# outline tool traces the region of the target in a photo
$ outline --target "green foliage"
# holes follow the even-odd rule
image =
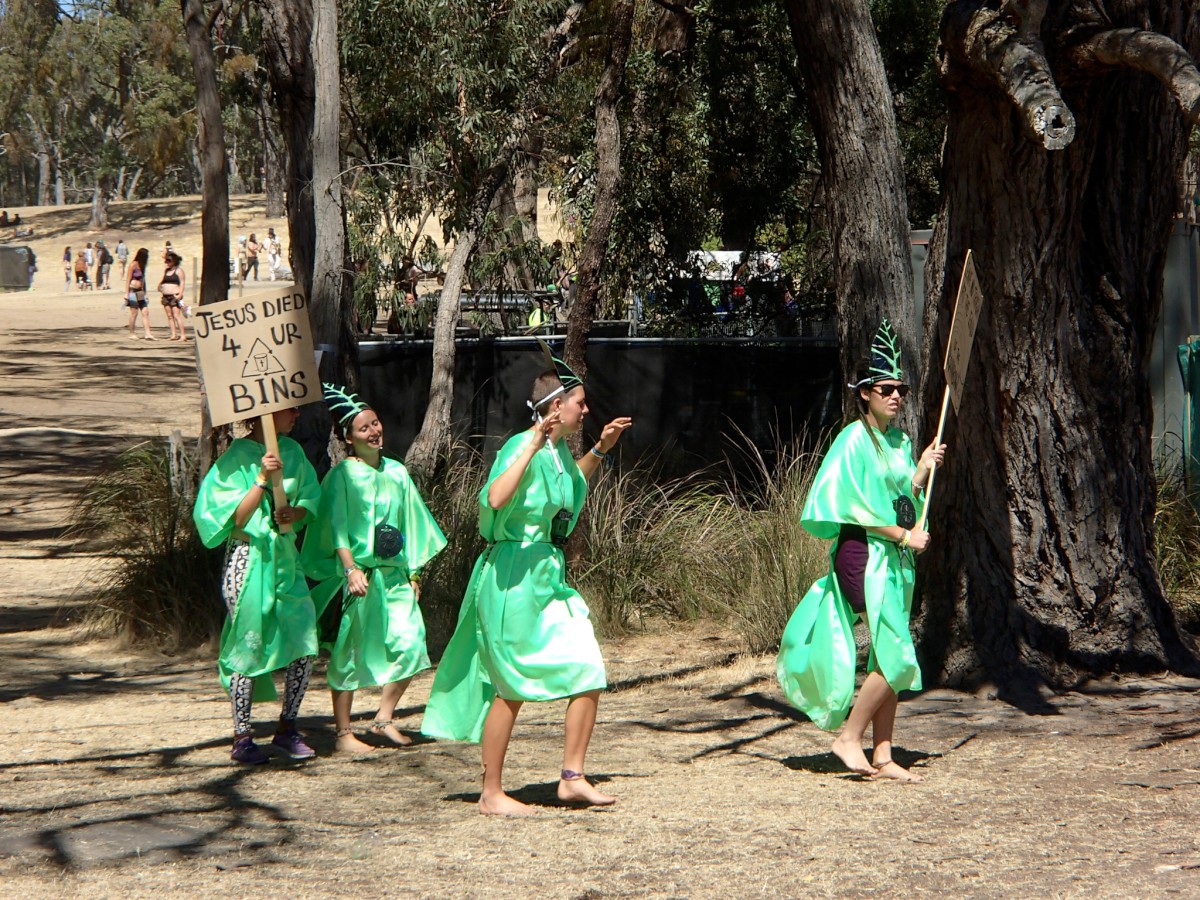
[[[893,97],[905,164],[906,189],[910,220],[916,227],[930,227],[940,205],[940,167],[941,145],[946,123],[946,101],[937,71],[935,57],[944,0],[872,0],[871,9]]]
[[[1193,632],[1200,630],[1200,495],[1188,492],[1181,465],[1159,458],[1157,477],[1158,490],[1154,523],[1154,548],[1160,578],[1167,597],[1180,623]]]
[[[134,642],[179,649],[195,646],[218,634],[225,614],[218,598],[220,555],[203,547],[192,523],[192,499],[173,486],[167,447],[162,443],[144,443],[122,453],[88,486],[72,525],[75,537],[100,543],[114,563],[101,570],[82,585],[88,604],[87,621],[100,632],[122,636]],[[193,471],[179,473],[175,484],[195,484]]]
[[[0,193],[6,205],[37,203],[40,173],[61,187],[64,202],[88,201],[97,185],[105,196],[158,196],[198,192],[200,179],[191,151],[196,137],[194,78],[178,0],[92,0],[60,6],[46,0],[14,0],[0,6],[0,136]],[[260,44],[252,4],[241,4],[235,20],[223,19],[216,37],[232,171],[258,175],[262,162],[258,123],[262,78],[251,48]]]

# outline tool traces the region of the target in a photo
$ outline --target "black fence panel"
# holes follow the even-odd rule
[[[589,341],[587,391],[590,413],[583,429],[590,442],[597,438],[604,423],[619,415],[632,415],[635,425],[622,440],[620,451],[623,464],[637,460],[660,467],[664,475],[683,475],[733,458],[740,467],[731,437],[740,431],[771,458],[779,436],[783,441],[805,434],[811,442],[840,419],[840,399],[837,344],[829,339],[803,338],[769,340],[600,338]],[[453,431],[490,455],[514,432],[529,426],[530,413],[526,405],[532,380],[545,368],[535,340],[524,338],[484,338],[457,342]],[[401,454],[415,437],[424,415],[432,368],[431,341],[361,342],[362,393],[382,418],[390,451]]]

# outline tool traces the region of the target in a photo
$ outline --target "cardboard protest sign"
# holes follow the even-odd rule
[[[944,364],[944,374],[956,414],[958,413],[976,328],[983,303],[983,294],[973,262],[972,251],[968,250],[961,279],[949,336]]]
[[[254,417],[321,400],[321,387],[315,362],[307,299],[302,292],[294,291],[268,298],[245,298],[195,307],[194,334],[212,425],[219,425]]]
[[[946,383],[936,436],[934,440],[935,445],[941,445],[949,406],[952,400],[957,416],[959,409],[976,328],[983,303],[983,294],[974,265],[972,251],[968,249],[965,261],[949,335],[943,369]],[[918,527],[924,530],[930,508],[936,471],[936,467],[929,474],[925,489],[925,500]]]

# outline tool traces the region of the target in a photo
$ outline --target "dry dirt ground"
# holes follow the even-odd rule
[[[293,896],[618,898],[623,897],[1123,897],[1200,896],[1200,760],[1198,683],[1171,678],[1114,679],[1079,692],[1018,706],[995,697],[933,690],[902,703],[897,756],[927,776],[924,785],[873,784],[845,775],[827,751],[829,738],[782,703],[767,658],[747,657],[720,627],[703,624],[606,644],[611,679],[589,761],[590,772],[620,803],[608,810],[565,809],[552,801],[560,751],[562,703],[528,708],[518,723],[507,776],[517,796],[542,808],[532,820],[504,821],[477,816],[478,750],[470,745],[428,743],[354,762],[331,757],[332,719],[322,679],[316,677],[300,720],[320,754],[314,762],[241,769],[228,762],[229,713],[208,653],[166,658],[90,637],[73,623],[87,598],[79,583],[107,560],[63,539],[63,526],[89,473],[123,446],[176,428],[195,433],[197,396],[190,346],[128,340],[115,293],[65,293],[52,266],[32,293],[0,295],[0,706],[0,883],[5,897]],[[401,710],[416,729],[431,678],[419,676]],[[180,207],[152,246],[195,227],[195,217]],[[264,732],[274,709],[264,704],[257,717]],[[62,226],[57,241],[89,239]]]

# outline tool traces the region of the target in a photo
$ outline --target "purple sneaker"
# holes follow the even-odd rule
[[[298,731],[293,726],[284,732],[277,732],[272,740],[272,746],[292,759],[299,760],[309,759],[316,756],[315,750],[305,743]]]
[[[252,736],[247,734],[236,738],[231,753],[231,759],[238,762],[251,765],[263,764],[269,761],[270,756],[254,743]]]

